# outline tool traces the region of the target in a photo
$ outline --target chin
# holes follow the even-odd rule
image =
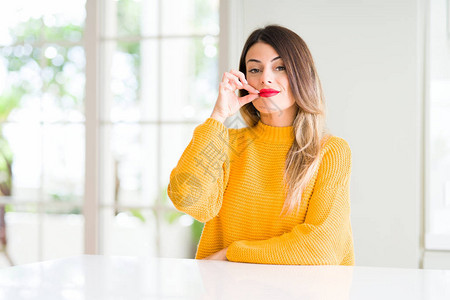
[[[273,104],[268,103],[267,105],[264,103],[259,103],[259,105],[255,105],[255,107],[260,113],[267,114],[276,113],[282,111],[286,109],[285,107],[281,107]]]

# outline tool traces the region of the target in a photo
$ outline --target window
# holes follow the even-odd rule
[[[429,31],[430,36],[429,57],[429,104],[427,108],[428,125],[427,136],[427,199],[426,248],[434,250],[450,250],[450,125],[450,6],[449,1],[443,0],[430,0]]]
[[[167,196],[166,190],[170,174],[191,138],[194,128],[209,117],[217,97],[218,75],[218,61],[217,57],[219,26],[219,4],[217,0],[141,0],[104,0],[100,11],[105,12],[102,16],[100,40],[100,83],[101,88],[99,125],[101,141],[100,151],[99,238],[99,252],[107,254],[148,255],[168,257],[193,257],[201,230],[202,224],[175,210]]]
[[[0,232],[6,229],[6,239],[1,239],[1,265],[7,265],[7,253],[12,263],[18,264],[83,253],[83,229],[84,219],[81,213],[84,185],[84,106],[85,58],[82,40],[85,16],[85,0],[64,2],[52,0],[37,1],[17,0],[3,7],[0,12],[0,199]]]
[[[166,193],[170,173],[190,140],[195,127],[209,117],[217,97],[218,67],[219,0],[111,0],[41,1],[17,0],[0,11],[0,213],[6,218],[7,252],[14,263],[18,264],[85,253],[164,256],[169,257],[193,257],[203,225],[174,209]],[[87,237],[92,231],[99,248]],[[91,179],[95,182],[96,193],[91,193]],[[3,255],[0,265],[8,265]],[[91,135],[91,128],[99,135]],[[98,30],[95,23],[102,24]]]

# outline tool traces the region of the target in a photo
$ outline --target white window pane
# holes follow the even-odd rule
[[[84,70],[85,66],[84,49],[80,46],[64,47],[57,44],[49,44],[42,48],[38,48],[29,43],[4,47],[0,49],[0,97],[7,100],[9,105],[13,105],[14,109],[8,118],[12,121],[17,121],[39,119],[52,122],[57,121],[69,121],[77,122],[84,121],[83,110],[84,85],[85,79]]]
[[[44,145],[43,151],[44,155],[44,159],[43,163],[44,169],[43,184],[44,194],[56,201],[61,201],[78,202],[84,193],[84,183],[85,145],[84,140],[85,132],[85,128],[83,124],[73,124],[71,125],[44,125],[43,139]]]
[[[134,0],[105,0],[104,5],[104,9],[103,32],[106,37],[137,36],[154,36],[159,34],[168,35],[176,35],[209,34],[216,35],[220,32],[218,25],[219,21],[218,0],[166,0],[162,1],[154,0],[142,0],[138,1]],[[157,3],[162,3],[161,14]]]
[[[25,211],[23,206],[9,205],[5,218],[6,222],[7,242],[7,251],[12,260],[15,265],[35,262],[39,260],[39,247],[40,243],[39,228],[39,217],[36,213],[36,206],[29,207],[31,211]],[[2,260],[0,266],[8,266],[7,261]]]
[[[12,170],[13,174],[12,185],[12,194],[18,201],[22,200],[29,201],[38,201],[40,196],[42,165],[42,146],[41,139],[42,129],[40,125],[35,123],[11,123],[4,125],[3,132],[5,138],[3,146],[3,151],[9,146],[12,156]]]
[[[26,121],[39,120],[40,116],[40,105],[41,91],[44,81],[41,76],[42,70],[40,65],[41,55],[41,49],[33,47],[30,43],[20,44],[21,45],[7,46],[0,49],[0,91],[2,118],[10,120],[18,120],[23,116]]]
[[[83,239],[78,238],[65,242],[66,234],[71,234],[70,230],[64,232],[65,220],[60,219],[57,224],[49,219],[61,214],[60,207],[67,200],[80,204],[84,194],[84,124],[84,107],[85,55],[82,44],[85,16],[85,0],[64,1],[48,0],[39,1],[17,0],[4,5],[0,11],[0,112],[2,127],[0,132],[1,150],[10,149],[12,154],[12,198],[2,198],[3,203],[8,201],[6,217],[8,240],[8,249],[15,264],[20,264],[69,255],[82,253]],[[80,123],[73,125],[45,125],[49,122]],[[34,203],[38,201],[50,201],[45,208]],[[64,213],[75,213],[74,208],[66,207]],[[83,232],[82,226],[78,226],[77,235],[82,236]],[[80,216],[81,211],[78,207],[76,214]],[[64,231],[61,233],[55,233],[58,228]],[[5,179],[3,175],[1,182],[2,186]]]
[[[106,208],[101,210],[101,232],[100,234],[102,242],[102,254],[109,255],[117,255],[156,256],[156,248],[155,244],[156,238],[156,231],[155,218],[153,212],[149,210],[140,209],[130,210],[115,210],[111,208]]]
[[[195,124],[171,125],[168,124],[161,127],[162,136],[164,137],[162,141],[161,147],[163,155],[161,160],[162,164],[162,169],[160,175],[164,183],[164,188],[169,184],[170,176],[171,171],[175,168],[182,154],[188,145],[192,138],[194,130],[199,124]],[[172,206],[170,200],[166,202],[170,206]]]
[[[20,37],[24,32],[29,42],[35,42],[42,37],[59,40],[64,39],[72,41],[81,41],[82,36],[79,28],[84,25],[85,13],[85,0],[60,1],[56,0],[28,1],[30,0],[18,0],[9,2],[6,7],[4,4],[0,12],[0,45],[6,45],[20,42]],[[14,29],[11,33],[9,29]]]
[[[162,64],[161,73],[162,97],[161,101],[162,109],[162,120],[203,120],[210,116],[217,98],[218,85],[217,64],[217,40],[213,37],[208,36],[201,39],[170,39],[162,41]],[[184,49],[181,53],[179,49]]]
[[[157,145],[157,135],[156,126],[153,125],[141,126],[137,124],[118,124],[111,126],[105,126],[103,129],[103,135],[105,139],[105,143],[102,158],[102,203],[110,205],[115,204],[125,206],[134,206],[151,205],[155,203],[158,196],[157,177],[158,172]]]
[[[105,0],[103,3],[103,35],[108,38],[134,36],[154,36],[158,34],[158,17],[159,13],[158,6],[159,0]]]
[[[444,0],[430,1],[430,56],[429,61],[430,65],[429,88],[429,129],[427,142],[428,146],[428,163],[429,178],[427,178],[427,223],[425,244],[427,249],[450,250],[450,130],[450,45],[448,41],[448,7]]]
[[[47,8],[42,16],[43,36],[47,41],[59,41],[63,40],[73,42],[82,42],[83,33],[86,14],[85,9],[85,4],[86,0],[67,1],[47,0],[52,7],[51,9]]]
[[[430,125],[430,153],[431,157],[430,166],[430,175],[429,182],[431,199],[429,208],[433,216],[429,221],[429,232],[435,235],[450,235],[450,133],[448,129],[450,126],[450,101],[438,98],[446,95],[450,98],[450,79],[447,84],[448,87],[446,91],[442,85],[439,89],[439,83],[434,82],[431,86],[432,94]]]
[[[217,35],[219,32],[219,12],[218,8],[219,4],[219,0],[163,0],[162,3],[162,34],[172,34],[176,35],[185,34],[208,34]]]
[[[140,90],[140,100],[139,102],[140,120],[145,121],[150,121],[157,120],[158,116],[159,102],[159,96],[161,91],[160,84],[160,77],[162,65],[159,62],[159,49],[157,40],[145,40],[141,42],[141,52],[140,69],[139,71],[141,83]]]
[[[84,72],[85,64],[84,49],[80,46],[76,46],[68,48],[56,44],[52,44],[44,48],[44,54],[46,65],[42,70],[41,77],[43,80],[43,93],[41,97],[43,110],[42,115],[43,120],[49,122],[63,121],[68,122],[80,122],[84,121],[83,110],[83,103],[85,83],[85,77]]]
[[[80,208],[73,208],[72,211],[78,213],[66,213],[71,210],[59,211],[56,213],[48,214],[50,213],[44,214],[42,219],[43,225],[43,238],[42,242],[43,246],[43,259],[45,260],[61,258],[70,256],[81,255],[84,253],[84,238],[83,240],[84,232],[84,219]]]
[[[170,208],[166,190],[170,173],[192,137],[193,130],[199,121],[204,121],[210,115],[217,97],[218,77],[218,0],[185,0],[177,1],[139,0],[103,0],[102,28],[101,67],[101,118],[104,124],[101,130],[101,171],[100,178],[101,220],[100,247],[105,254],[142,255],[160,255],[164,257],[194,257],[202,225],[191,218],[174,210],[168,211],[157,211],[158,218],[154,219],[150,209],[157,199]],[[118,222],[128,225],[135,230],[124,235],[118,227]],[[185,121],[192,125],[168,125],[163,121]],[[160,235],[159,244],[156,239],[157,228]],[[163,124],[152,125],[161,119]],[[149,217],[153,224],[146,225]],[[128,207],[136,207],[131,212]]]
[[[141,44],[138,42],[134,43],[122,42],[107,42],[105,45],[104,68],[105,76],[103,80],[105,88],[103,92],[102,112],[102,119],[109,120],[115,122],[122,121],[133,122],[141,119],[141,115],[147,113],[142,111],[141,107],[142,103],[140,94],[141,80]],[[148,42],[143,50],[148,51],[146,57],[151,56],[156,57],[153,51],[156,47],[147,47]],[[150,70],[155,70],[155,66],[152,65],[148,66],[145,60],[147,69],[143,75],[153,72]],[[153,108],[155,114],[157,109]]]
[[[161,237],[161,250],[160,257],[177,258],[195,258],[195,254],[198,241],[193,236],[192,231],[192,227],[194,220],[192,217],[174,210],[173,212],[168,212],[162,213],[161,228],[160,227]]]

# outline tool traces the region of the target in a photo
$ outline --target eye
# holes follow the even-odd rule
[[[275,69],[278,71],[283,71],[287,69],[283,66],[279,66]]]
[[[252,73],[254,74],[259,72],[259,69],[254,68],[252,69],[251,69],[247,72]]]

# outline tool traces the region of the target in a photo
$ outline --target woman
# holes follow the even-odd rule
[[[232,70],[224,74],[220,85],[218,98],[210,118],[195,128],[193,137],[170,176],[168,194],[177,209],[186,213],[205,224],[195,258],[266,264],[325,265],[354,265],[353,239],[350,218],[349,188],[351,168],[351,150],[344,139],[324,134],[324,109],[321,86],[312,57],[305,43],[297,34],[284,27],[272,25],[254,31],[249,37],[242,51],[239,71]],[[226,128],[222,122],[239,110],[248,127],[239,129]]]

